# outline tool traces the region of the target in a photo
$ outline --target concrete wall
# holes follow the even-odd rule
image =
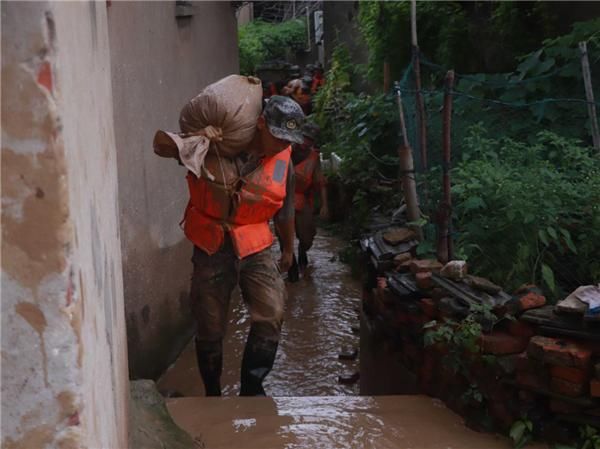
[[[120,247],[118,229],[116,158],[112,119],[112,102],[106,13],[103,3],[34,2],[2,4],[2,374],[2,448],[122,448],[127,446],[127,372]]]
[[[175,19],[175,1],[163,2],[112,2],[108,9],[108,19],[111,50],[115,129],[117,147],[121,230],[130,373],[133,378],[156,378],[180,352],[192,328],[187,299],[191,272],[191,248],[179,226],[187,200],[187,189],[184,178],[185,170],[174,161],[158,158],[152,151],[153,134],[157,129],[178,130],[179,112],[186,101],[200,92],[202,88],[226,75],[238,72],[237,31],[235,13],[229,2],[196,2],[193,17]]]

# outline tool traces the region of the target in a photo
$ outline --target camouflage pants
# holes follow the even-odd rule
[[[242,297],[250,312],[252,327],[260,337],[273,341],[279,340],[287,294],[284,283],[269,248],[240,260],[235,254],[231,240],[228,236],[224,245],[216,254],[209,255],[195,246],[192,259],[194,267],[191,289],[191,306],[197,325],[197,340],[214,341],[220,340],[225,336],[231,294],[236,286],[240,286]]]
[[[314,217],[314,210],[312,205],[307,204],[303,209],[295,211],[295,225],[296,233],[299,243],[299,249],[300,249],[306,252],[312,247],[313,241],[316,234],[316,227]]]

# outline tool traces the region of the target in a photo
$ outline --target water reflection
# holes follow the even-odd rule
[[[357,281],[351,278],[348,268],[336,258],[342,246],[342,242],[320,231],[309,254],[309,275],[294,284],[287,284],[288,298],[280,345],[273,370],[264,383],[269,396],[358,395],[358,384],[344,385],[338,383],[338,376],[358,372],[358,361],[342,361],[337,358],[341,350],[358,347],[358,336],[352,333],[351,327],[358,324],[357,309],[360,303],[360,289]],[[237,291],[232,296],[230,317],[224,349],[223,395],[227,396],[238,395],[240,370],[245,341],[249,327],[249,315]],[[176,391],[185,396],[200,396],[204,394],[202,383],[196,368],[193,348],[191,344],[182,354],[180,358],[158,383],[161,391]]]

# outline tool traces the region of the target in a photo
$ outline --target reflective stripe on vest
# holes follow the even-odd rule
[[[282,206],[286,195],[286,183],[291,151],[290,147],[270,158],[265,158],[254,171],[235,182],[242,186],[237,192],[203,178],[198,178],[188,173],[188,186],[190,193],[190,201],[185,213],[184,231],[187,238],[200,248],[210,255],[216,253],[224,243],[225,230],[230,232],[234,248],[239,258],[243,258],[267,248],[272,244],[274,238],[267,223]]]
[[[313,183],[314,172],[317,165],[317,161],[319,160],[319,154],[316,150],[311,150],[308,156],[298,164],[294,166],[295,172],[295,209],[299,210],[303,209],[306,203],[308,193],[312,196],[312,192],[307,192]],[[313,202],[311,197],[311,199],[311,205]]]

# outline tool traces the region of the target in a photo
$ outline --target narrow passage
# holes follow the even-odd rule
[[[353,384],[339,383],[338,376],[350,377],[359,370],[358,360],[339,360],[340,351],[349,352],[360,345],[356,328],[359,324],[360,284],[350,276],[350,269],[339,261],[337,255],[344,243],[321,229],[309,256],[311,266],[306,277],[295,284],[287,284],[289,296],[280,346],[274,368],[265,382],[265,388],[270,397],[238,397],[241,359],[250,320],[238,292],[233,294],[231,314],[225,348],[222,398],[204,397],[203,385],[196,366],[194,347],[191,343],[158,383],[159,390],[185,396],[167,399],[167,406],[175,422],[200,442],[205,449],[348,449],[410,449],[507,449],[511,447],[508,439],[495,435],[478,433],[467,428],[460,417],[452,412],[439,400],[423,396],[359,396],[358,382]],[[544,446],[530,446],[539,449]]]

